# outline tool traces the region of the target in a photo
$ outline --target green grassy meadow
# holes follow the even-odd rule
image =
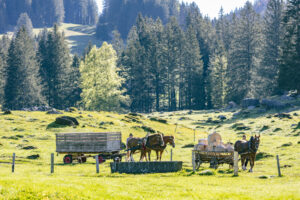
[[[296,127],[300,120],[300,111],[291,112],[292,119],[281,119],[270,113],[232,119],[232,112],[207,111],[153,113],[136,117],[114,113],[77,111],[72,113],[66,112],[62,115],[75,116],[81,125],[77,127],[57,127],[49,126],[58,115],[50,115],[40,112],[13,111],[11,115],[0,115],[0,199],[152,199],[273,199],[300,199],[300,127]],[[147,133],[139,127],[143,125],[150,127],[167,135],[174,135],[176,146],[173,150],[173,160],[179,160],[184,162],[182,171],[175,173],[153,174],[142,175],[110,174],[109,161],[100,165],[100,174],[96,174],[95,160],[90,157],[85,165],[76,163],[69,165],[64,165],[62,161],[63,155],[55,155],[55,174],[50,174],[50,154],[55,152],[55,133],[62,132],[106,132],[121,131],[123,143],[131,131],[135,136],[142,137]],[[196,173],[192,173],[191,152],[192,148],[182,148],[183,146],[194,143],[194,130],[196,126],[196,140],[207,137],[210,129],[216,129],[222,136],[224,142],[234,142],[242,137],[243,131],[249,137],[253,134],[261,134],[261,144],[258,152],[259,156],[252,174],[241,170],[238,177],[234,177],[231,169],[226,165],[221,166],[216,170],[212,170],[214,175],[201,175],[201,171],[209,169],[209,164],[204,164]],[[282,177],[277,177],[276,155],[280,155]],[[16,155],[15,173],[11,173],[11,158],[14,151]],[[167,148],[162,160],[169,160],[171,146]],[[154,117],[168,120],[167,124],[149,120]],[[227,120],[216,122],[218,115],[225,115]],[[39,155],[39,159],[27,159],[33,155]],[[238,123],[244,123],[237,125],[241,128],[231,128]],[[238,130],[247,127],[251,130]],[[25,150],[29,146],[33,146],[29,150]],[[135,159],[138,160],[139,155],[135,155]],[[99,124],[102,122],[113,122],[109,123]],[[155,157],[154,152],[151,159]]]

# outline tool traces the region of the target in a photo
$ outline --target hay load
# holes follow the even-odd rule
[[[220,134],[214,131],[210,134],[209,134],[207,139],[200,139],[198,140],[198,144],[195,145],[194,150],[207,151],[224,152],[224,151],[229,152],[235,151],[234,150],[233,145],[229,143],[225,144],[222,142],[222,138]]]

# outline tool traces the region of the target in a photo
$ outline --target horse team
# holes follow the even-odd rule
[[[161,161],[162,155],[168,144],[175,148],[175,140],[174,136],[165,136],[162,134],[156,133],[158,134],[148,135],[143,138],[132,137],[127,140],[127,161],[134,161],[133,157],[132,155],[139,151],[141,152],[140,159],[141,162],[144,159],[151,161],[150,157],[151,151],[155,151],[156,153],[157,160]],[[241,140],[236,141],[234,147],[234,151],[237,151],[241,157],[242,169],[246,171],[246,160],[249,159],[250,161],[250,168],[249,172],[253,172],[253,170],[256,154],[259,147],[260,141],[260,135],[258,136],[255,135],[254,137],[252,136],[249,141]],[[148,154],[148,159],[146,158]]]

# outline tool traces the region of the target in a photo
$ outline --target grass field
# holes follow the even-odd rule
[[[59,30],[64,32],[72,54],[76,54],[81,55],[88,44],[90,42],[98,47],[100,47],[102,43],[102,42],[95,37],[95,26],[86,25],[74,24],[66,23],[62,23]],[[44,29],[42,28],[37,28],[33,29],[33,31],[36,36]],[[8,34],[11,38],[12,36],[13,32],[9,32]],[[0,40],[2,36],[0,33]],[[52,28],[48,28],[49,31]]]
[[[0,199],[300,199],[300,123],[298,127],[300,111],[291,112],[292,119],[281,119],[271,114],[252,114],[246,118],[239,117],[232,120],[232,112],[206,111],[155,113],[134,118],[127,115],[120,115],[115,113],[78,111],[71,113],[63,113],[66,115],[76,117],[81,125],[76,128],[70,127],[52,128],[48,125],[52,123],[58,115],[48,115],[43,112],[14,112],[10,115],[0,115]],[[63,165],[62,159],[63,155],[55,156],[55,173],[50,175],[50,154],[55,152],[55,133],[62,132],[78,132],[121,131],[124,142],[130,132],[139,137],[145,136],[146,132],[139,127],[143,125],[150,127],[167,135],[175,135],[176,146],[173,150],[173,160],[179,160],[184,161],[183,170],[176,173],[138,175],[110,174],[109,162],[100,165],[100,174],[96,174],[95,161],[90,159],[84,164]],[[248,138],[253,134],[261,133],[261,144],[259,150],[259,158],[256,162],[253,173],[240,171],[239,177],[233,177],[232,170],[226,165],[221,166],[216,170],[212,170],[213,175],[201,175],[202,170],[208,170],[208,164],[203,165],[196,173],[192,173],[191,156],[191,148],[182,148],[183,146],[194,143],[194,130],[197,126],[196,138],[206,138],[210,129],[216,129],[222,136],[224,142],[233,142],[240,138],[244,132]],[[277,153],[280,157],[283,177],[277,177],[276,158]],[[13,152],[17,153],[15,174],[11,173],[11,157]],[[151,117],[167,119],[167,124],[151,120]],[[171,147],[167,147],[167,151],[163,157],[164,160],[169,160]],[[228,119],[222,122],[216,121],[218,115],[225,115]],[[39,155],[39,159],[27,159],[32,155]],[[236,130],[247,126],[249,130]],[[25,148],[31,146],[35,149],[25,150]],[[231,128],[238,123],[240,128]],[[112,122],[101,126],[101,122]],[[134,159],[138,159],[138,154]]]

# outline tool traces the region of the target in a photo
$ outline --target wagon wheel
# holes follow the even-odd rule
[[[197,171],[200,167],[202,163],[200,160],[196,160],[195,163],[196,167],[195,165],[195,168]]]
[[[87,161],[87,157],[82,157],[81,159],[82,163],[85,163]]]
[[[216,168],[218,168],[218,161],[216,157],[213,157],[210,162],[210,168],[218,169]]]
[[[63,159],[64,164],[71,164],[73,160],[72,157],[72,155],[65,155]]]
[[[106,160],[100,155],[98,155],[98,158],[99,164],[104,163]]]

